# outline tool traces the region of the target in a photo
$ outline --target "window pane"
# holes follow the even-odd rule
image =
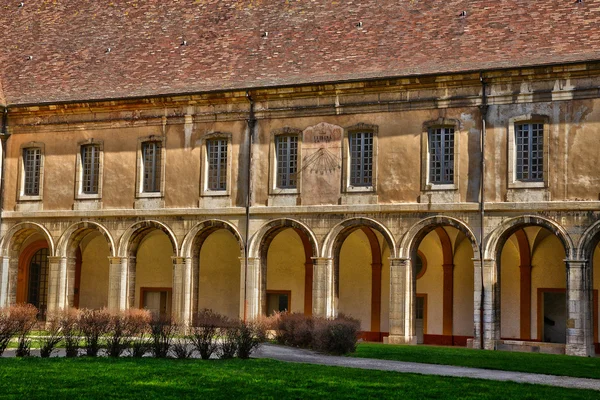
[[[373,158],[373,132],[355,132],[350,134],[349,133],[350,155],[350,185],[355,186],[372,186]]]
[[[23,191],[25,196],[38,196],[39,194],[40,175],[41,163],[41,149],[37,148],[28,148],[23,150],[24,176],[24,186]]]
[[[100,145],[86,145],[81,147],[82,177],[82,192],[86,194],[97,194],[98,192],[99,175],[100,165]]]
[[[543,181],[543,124],[520,124],[515,126],[515,179],[521,181]]]
[[[441,127],[430,129],[428,134],[429,148],[429,182],[435,184],[452,184],[454,179],[454,128],[445,128]]]
[[[162,142],[144,142],[142,145],[143,169],[143,192],[160,192],[161,174],[161,154]]]
[[[227,190],[227,140],[225,139],[207,140],[207,160],[208,164],[207,179],[207,189],[212,190]]]
[[[297,161],[297,156],[298,136],[278,136],[276,139],[277,166],[276,177],[276,186],[279,188],[296,188]]]

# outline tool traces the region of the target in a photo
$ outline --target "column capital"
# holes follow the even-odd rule
[[[172,256],[171,258],[174,265],[186,264],[186,260],[191,259],[190,257]]]
[[[324,264],[334,260],[332,258],[322,257],[311,257],[312,261],[313,259],[313,264]]]
[[[56,263],[62,261],[60,260],[65,260],[66,262],[67,258],[66,257],[56,256],[48,256],[47,258],[49,263]]]
[[[564,261],[570,268],[573,267],[579,267],[583,268],[584,267],[588,264],[588,260],[584,259],[564,259]]]

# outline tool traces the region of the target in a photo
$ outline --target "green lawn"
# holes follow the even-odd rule
[[[57,358],[49,359],[29,358],[23,359],[5,358],[0,360],[0,397],[5,398],[20,399],[131,398],[147,400],[151,399],[220,398],[234,399],[249,398],[301,399],[308,398],[354,398],[363,400],[369,398],[435,399],[444,398],[477,399],[537,399],[542,398],[573,399],[598,399],[598,392],[591,391],[459,378],[450,378],[299,364],[294,364],[262,359],[220,361],[182,360],[82,358],[74,359]]]
[[[590,358],[569,356],[482,350],[453,347],[420,346],[400,345],[388,345],[373,343],[362,343],[357,346],[357,351],[350,356],[357,357],[449,365],[501,370],[538,373],[564,376],[581,377],[600,379],[600,358]]]

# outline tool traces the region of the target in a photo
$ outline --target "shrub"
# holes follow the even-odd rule
[[[194,347],[188,344],[187,338],[181,338],[173,341],[171,348],[173,353],[177,359],[188,359],[193,355],[194,351]]]
[[[29,334],[33,329],[37,323],[38,308],[30,304],[18,304],[10,307],[8,311],[10,319],[14,321],[16,332],[18,339],[18,344],[16,352],[16,357],[24,357],[30,355],[30,351],[31,339],[29,338]]]
[[[177,332],[177,325],[171,317],[167,317],[153,316],[150,322],[151,350],[154,357],[159,358],[167,358],[170,350],[173,338]]]
[[[190,339],[195,349],[200,355],[202,359],[208,359],[218,350],[219,344],[217,337],[220,329],[232,324],[231,323],[228,318],[209,309],[204,309],[197,313],[193,320],[193,325],[191,328],[191,332]]]
[[[40,356],[43,358],[47,358],[51,356],[54,351],[56,347],[60,342],[62,338],[62,334],[60,322],[60,318],[54,315],[49,315],[47,319],[46,328],[46,335],[40,337],[39,341],[40,345]]]
[[[119,358],[123,353],[123,352],[131,346],[131,324],[132,324],[131,320],[126,313],[120,312],[110,314],[106,340],[106,351],[109,356]]]
[[[217,350],[217,354],[220,359],[230,359],[235,357],[238,351],[238,341],[239,323],[232,323],[228,326],[222,327],[218,330],[221,337],[221,342]]]
[[[77,357],[79,352],[78,321],[79,311],[76,309],[70,309],[62,312],[59,317],[59,323],[66,350],[66,357]]]
[[[315,350],[326,353],[340,355],[349,353],[355,351],[360,327],[360,322],[352,318],[341,315],[333,320],[317,320],[315,324],[314,337],[312,346]]]
[[[265,326],[258,322],[241,322],[237,330],[237,354],[240,359],[248,359],[253,351],[259,347],[266,339],[266,331]]]
[[[79,318],[79,328],[84,338],[84,342],[87,356],[96,357],[101,347],[100,339],[108,330],[111,319],[110,315],[106,309],[94,310],[85,309],[80,311]]]
[[[139,358],[144,356],[150,349],[149,335],[151,316],[150,312],[148,310],[138,309],[130,309],[126,311],[126,316],[130,323],[130,335],[131,339],[130,348],[130,353],[132,357]]]
[[[2,308],[0,311],[0,356],[1,356],[10,342],[13,336],[17,335],[17,325],[14,320],[10,317],[9,308]]]
[[[289,346],[306,348],[310,347],[313,340],[313,333],[314,325],[313,318],[300,313],[279,313],[274,320],[275,338],[278,343]]]

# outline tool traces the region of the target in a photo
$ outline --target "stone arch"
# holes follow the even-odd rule
[[[108,229],[101,224],[91,221],[80,221],[69,226],[62,235],[59,240],[57,246],[57,255],[63,257],[67,257],[71,252],[75,250],[76,245],[88,234],[92,231],[97,231],[104,236],[108,244],[111,257],[114,257],[116,252],[114,241]]]
[[[597,221],[584,232],[577,245],[577,249],[576,258],[583,260],[590,260],[593,255],[594,250],[600,239],[600,221]]]
[[[120,257],[127,257],[133,254],[134,255],[141,241],[150,230],[157,229],[165,233],[171,242],[173,249],[173,254],[177,255],[179,248],[176,236],[168,226],[158,221],[152,220],[144,220],[133,224],[122,235],[119,242],[117,254]]]
[[[263,225],[253,236],[249,246],[249,257],[260,257],[260,253],[263,246],[267,241],[272,240],[277,233],[283,229],[290,228],[301,231],[308,237],[315,258],[319,253],[319,244],[312,230],[307,226],[299,221],[287,218],[283,218],[270,221]]]
[[[575,255],[575,248],[571,238],[565,229],[556,222],[547,218],[538,216],[526,215],[508,219],[504,221],[492,232],[484,243],[484,259],[496,259],[503,246],[505,241],[513,234],[520,229],[527,226],[538,226],[546,229],[555,234],[564,246],[566,258],[568,259]]]
[[[473,232],[466,223],[455,218],[444,216],[433,216],[422,220],[413,225],[403,237],[398,248],[398,254],[400,258],[410,258],[417,250],[418,245],[425,236],[432,231],[441,226],[450,226],[455,228],[462,232],[470,240],[473,250],[474,257],[478,259],[479,253],[478,242]]]
[[[51,234],[43,225],[33,222],[23,222],[15,225],[9,229],[2,239],[0,246],[3,256],[15,256],[22,244],[33,234],[38,233],[42,235],[48,244],[49,252],[52,257],[55,253],[55,244]]]
[[[371,228],[381,233],[389,247],[391,256],[393,259],[396,255],[395,240],[393,235],[388,228],[374,219],[362,217],[358,217],[345,220],[336,225],[328,234],[323,242],[322,251],[322,257],[327,258],[333,258],[336,248],[339,248],[349,234],[356,229],[367,227]]]
[[[221,220],[206,220],[195,225],[186,235],[182,242],[180,253],[182,257],[192,257],[196,244],[201,243],[213,232],[220,229],[224,229],[230,232],[234,236],[238,243],[240,248],[240,252],[243,252],[244,248],[244,242],[242,236],[236,227],[231,223]]]

